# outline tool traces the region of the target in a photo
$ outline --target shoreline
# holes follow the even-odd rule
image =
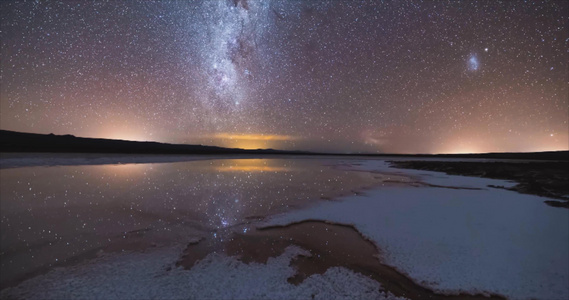
[[[426,170],[440,172],[450,175],[456,175],[515,181],[517,184],[512,187],[508,187],[492,185],[491,188],[499,188],[517,192],[521,194],[525,194],[541,196],[549,199],[544,202],[548,205],[555,207],[569,208],[569,187],[566,182],[569,182],[569,162],[523,162],[517,163],[495,162],[475,163],[466,161],[462,162],[432,161],[388,161],[391,167],[403,169]],[[550,199],[560,200],[562,201],[555,201]]]
[[[152,153],[148,154],[138,153],[93,153],[71,152],[3,152],[0,148],[0,169],[5,169],[25,167],[40,167],[94,165],[108,165],[165,163],[201,160],[230,159],[289,159],[356,160],[364,161],[368,160],[403,161],[431,161],[436,162],[442,160],[446,161],[493,162],[517,163],[524,162],[556,162],[569,163],[566,159],[558,160],[542,159],[538,156],[534,157],[529,153],[522,153],[518,156],[504,157],[499,155],[495,157],[490,154],[454,155],[404,155],[392,154],[379,155],[347,154],[266,154],[245,153],[225,154],[168,154]],[[569,151],[560,151],[559,156],[563,158],[562,154],[569,154]]]
[[[328,165],[329,159],[325,158],[308,158],[313,161],[317,161],[323,168],[332,170],[347,180],[341,185],[335,184],[322,195],[316,189],[310,188],[303,197],[311,196],[309,201],[300,200],[291,202],[286,209],[282,208],[268,215],[244,215],[242,221],[220,229],[205,227],[205,220],[191,219],[178,220],[173,217],[162,217],[162,221],[175,227],[176,232],[169,233],[165,236],[157,232],[159,224],[152,225],[152,218],[145,221],[142,227],[136,226],[126,232],[110,236],[104,235],[97,247],[88,247],[70,256],[61,255],[66,247],[60,241],[53,241],[35,250],[39,253],[45,253],[45,249],[51,253],[59,249],[58,262],[44,258],[45,263],[24,273],[7,277],[3,280],[1,289],[17,286],[24,281],[46,273],[56,268],[73,266],[97,257],[103,253],[114,253],[128,251],[138,252],[157,247],[163,246],[174,241],[184,238],[184,232],[188,233],[191,240],[203,238],[219,231],[228,230],[235,227],[252,226],[274,215],[315,206],[325,202],[335,201],[341,198],[353,195],[360,195],[375,188],[381,188],[383,184],[382,178],[368,172],[359,172],[339,168],[333,163]],[[22,254],[15,249],[2,254],[3,261]],[[23,172],[25,169],[13,168],[2,169],[2,172]],[[229,156],[227,157],[215,157],[216,161],[230,160],[236,157]],[[69,165],[57,165],[63,168],[77,168],[81,166]],[[182,163],[196,163],[203,158],[189,160]],[[137,212],[138,218],[147,218],[152,217]],[[406,182],[396,183],[392,182],[388,185],[406,185]],[[32,168],[41,168],[46,171],[42,166],[28,166]],[[37,262],[42,260],[41,255],[34,260]],[[94,164],[89,164],[88,167],[101,167]],[[257,157],[249,157],[246,159],[257,159]],[[171,160],[178,157],[166,157]],[[171,163],[169,160],[163,163]],[[278,159],[274,157],[270,159]],[[46,255],[50,257],[54,255]]]
[[[479,293],[470,294],[466,293],[451,294],[437,293],[416,283],[413,279],[381,261],[381,248],[374,242],[365,236],[353,225],[336,223],[323,220],[304,220],[290,224],[259,227],[242,234],[238,232],[231,232],[219,240],[208,238],[187,245],[180,258],[176,261],[176,266],[189,270],[200,261],[212,253],[224,254],[246,264],[255,263],[266,264],[269,259],[282,255],[288,246],[297,246],[304,250],[309,251],[310,255],[301,255],[291,261],[291,265],[297,272],[286,280],[291,284],[298,285],[309,277],[316,274],[323,274],[329,269],[335,267],[341,267],[363,275],[377,281],[385,292],[401,297],[413,299],[505,299],[502,295]]]
[[[457,185],[450,182],[448,186],[439,184],[445,179],[432,178],[427,181],[420,172],[404,173],[391,168],[384,169],[375,167],[365,168],[365,160],[348,160],[329,165],[326,164],[327,158],[317,159],[328,167],[347,172],[367,173],[377,183],[372,186],[361,186],[356,191],[352,190],[342,193],[334,193],[333,197],[318,197],[302,206],[291,206],[285,212],[260,216],[245,216],[245,222],[211,231],[200,237],[194,237],[182,243],[183,250],[171,268],[180,267],[192,273],[192,266],[203,261],[210,261],[213,254],[222,254],[243,264],[266,265],[271,261],[282,256],[290,246],[298,246],[311,255],[298,255],[291,259],[289,266],[295,270],[295,274],[287,278],[288,283],[297,286],[313,275],[325,276],[326,272],[337,267],[341,267],[371,279],[381,285],[380,292],[416,299],[428,297],[434,299],[505,299],[497,293],[474,291],[470,293],[454,292],[450,293],[438,291],[398,267],[386,263],[381,245],[358,229],[357,225],[329,218],[319,219],[301,219],[283,224],[265,222],[287,214],[292,215],[301,211],[312,210],[328,205],[342,204],[352,198],[373,198],[373,194],[386,188],[390,190],[406,186],[411,189],[446,190],[455,190],[459,192],[478,191],[482,192],[482,188],[474,188],[468,185]],[[96,264],[98,256],[114,256],[126,251],[132,255],[154,251],[153,249],[167,247],[163,245],[154,245],[145,240],[145,235],[152,230],[132,230],[130,242],[113,250],[99,251],[93,256],[72,264],[71,268],[78,265],[88,265],[92,262]],[[399,179],[392,182],[391,177]]]

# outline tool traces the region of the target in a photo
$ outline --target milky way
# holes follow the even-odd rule
[[[11,130],[84,136],[204,144],[250,148],[271,148],[356,152],[450,152],[537,151],[569,148],[568,5],[566,1],[452,1],[448,2],[430,1],[256,1],[235,0],[231,1],[99,1],[1,2],[1,47],[0,128]]]

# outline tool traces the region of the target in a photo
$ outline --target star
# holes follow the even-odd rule
[[[436,2],[432,1],[348,1],[238,0],[152,1],[135,0],[131,1],[96,1],[89,4],[75,1],[0,1],[2,28],[1,37],[0,129],[29,132],[237,147],[268,147],[276,149],[351,152],[447,152],[457,148],[460,140],[476,140],[481,151],[529,151],[543,149],[567,149],[568,139],[566,105],[569,93],[566,87],[566,22],[569,2],[565,0]],[[256,136],[246,142],[221,136]],[[516,140],[506,128],[511,128],[524,139]],[[262,136],[279,136],[288,138],[267,140]],[[546,147],[540,144],[548,136]]]

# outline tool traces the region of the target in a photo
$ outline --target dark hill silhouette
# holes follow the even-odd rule
[[[298,155],[326,155],[372,157],[420,157],[443,158],[475,158],[498,159],[521,159],[544,160],[558,160],[565,161],[569,160],[569,151],[528,152],[524,153],[490,153],[468,154],[395,154],[337,153],[320,153],[304,151],[290,151],[270,149],[261,149],[251,150],[199,145],[173,144],[153,142],[144,142],[95,138],[85,138],[68,135],[41,134],[17,132],[5,130],[0,130],[0,152],[37,152],[60,153],[111,153],[134,154],[208,154],[212,155],[225,154],[275,154]]]
[[[35,152],[68,153],[114,153],[137,154],[299,154],[303,152],[289,151],[282,151],[270,149],[244,150],[246,149],[227,148],[212,146],[159,143],[157,142],[146,142],[119,140],[96,138],[84,138],[71,135],[37,134],[0,130],[0,136],[1,146],[0,151],[5,152]]]

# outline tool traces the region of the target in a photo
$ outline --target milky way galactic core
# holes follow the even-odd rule
[[[219,1],[1,1],[1,45],[0,128],[28,132],[67,134],[81,136],[213,145],[247,148],[275,148],[319,151],[416,153],[565,150],[569,148],[568,35],[569,6],[567,1],[313,1]]]

